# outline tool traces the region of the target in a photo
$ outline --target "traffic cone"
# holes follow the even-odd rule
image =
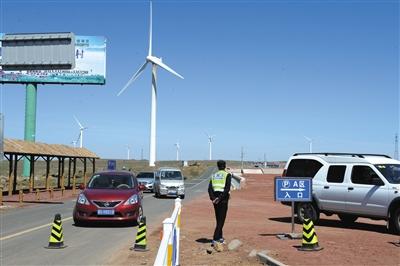
[[[143,216],[140,221],[137,233],[134,247],[131,248],[131,250],[140,251],[147,251],[148,249],[146,248],[147,244],[146,233],[146,217]]]
[[[49,239],[49,243],[47,247],[44,248],[53,249],[59,249],[67,247],[63,242],[63,230],[62,226],[61,215],[56,213],[52,227],[51,234]]]
[[[318,251],[324,249],[321,247],[319,247],[318,242],[317,236],[314,229],[314,225],[311,219],[307,218],[305,218],[303,224],[303,229],[302,246],[297,250],[304,251]]]

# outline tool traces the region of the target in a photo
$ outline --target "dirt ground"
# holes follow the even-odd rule
[[[213,208],[206,195],[188,203],[183,202],[182,214],[181,243],[181,265],[261,265],[255,257],[249,257],[249,253],[253,250],[261,251],[267,249],[268,255],[288,265],[400,265],[400,248],[392,244],[400,242],[400,237],[386,232],[386,222],[360,218],[351,228],[342,225],[336,215],[330,216],[321,215],[321,220],[315,227],[319,244],[324,249],[317,252],[299,252],[296,247],[301,246],[302,240],[280,240],[275,236],[280,233],[287,233],[291,231],[290,207],[285,206],[273,200],[273,181],[274,175],[247,175],[246,189],[232,191],[224,233],[227,243],[237,238],[244,244],[235,251],[228,251],[226,244],[224,252],[207,254],[215,223]],[[148,226],[147,245],[149,251],[145,252],[130,251],[128,246],[112,257],[107,264],[120,265],[153,265],[160,241],[161,227],[161,220],[154,223],[160,226]],[[295,232],[302,233],[302,224],[295,224]]]

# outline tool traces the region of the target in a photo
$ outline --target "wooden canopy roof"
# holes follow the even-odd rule
[[[96,154],[92,152],[85,148],[74,148],[66,145],[56,144],[50,144],[35,142],[30,142],[21,140],[11,139],[4,139],[4,153],[24,155],[44,156],[63,157],[91,158],[99,158]]]

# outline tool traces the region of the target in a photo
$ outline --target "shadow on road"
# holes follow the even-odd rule
[[[212,239],[204,238],[201,238],[194,240],[199,243],[212,243]]]
[[[387,234],[392,234],[387,229],[385,225],[370,224],[359,222],[357,222],[357,221],[352,224],[347,225],[338,220],[322,219],[320,219],[316,224],[317,226],[322,227],[330,227],[348,229],[356,230],[371,231]],[[291,217],[271,217],[273,218],[269,218],[269,220],[274,221],[285,223],[291,223]],[[299,223],[295,218],[295,223],[298,224],[302,224],[300,223]]]
[[[107,222],[101,221],[103,222],[96,221],[95,222],[85,223],[80,224],[78,225],[74,223],[73,226],[77,227],[92,228],[90,227],[97,228],[122,228],[133,227],[137,227],[137,225],[131,222],[132,223],[126,222],[117,223],[114,221]]]

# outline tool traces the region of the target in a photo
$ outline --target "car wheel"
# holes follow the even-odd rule
[[[307,202],[303,203],[299,203],[298,202],[296,211],[297,215],[297,218],[299,222],[303,223],[305,218],[306,213],[308,213],[313,223],[315,223],[319,220],[319,216],[320,214],[314,204]]]
[[[391,213],[389,223],[389,230],[394,233],[396,234],[400,234],[400,206],[399,206],[392,212]]]
[[[180,199],[184,199],[185,197],[185,195],[181,195],[180,197],[179,195]]]
[[[348,214],[338,214],[338,216],[343,223],[347,225],[349,225],[355,222],[358,218],[357,216]]]

